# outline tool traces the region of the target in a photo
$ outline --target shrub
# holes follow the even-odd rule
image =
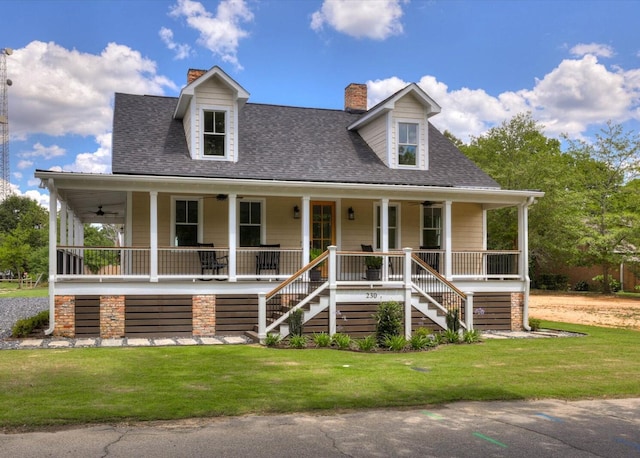
[[[378,306],[378,310],[373,316],[376,321],[376,339],[378,344],[384,346],[385,340],[388,337],[397,336],[401,334],[402,330],[402,319],[403,311],[401,305],[397,302],[392,301],[388,302],[383,302]]]
[[[336,345],[338,349],[343,350],[349,349],[350,347],[351,342],[351,338],[349,335],[340,333],[335,333],[332,338],[332,342]]]
[[[318,347],[327,347],[331,344],[331,340],[332,340],[330,335],[324,332],[320,332],[322,333],[314,333],[313,338],[314,343]]]
[[[12,337],[21,338],[29,336],[34,330],[39,328],[43,328],[47,326],[49,322],[49,311],[45,310],[32,317],[21,319],[16,322],[12,328]]]
[[[481,332],[478,330],[473,329],[475,330],[466,330],[463,334],[463,338],[462,338],[465,343],[475,343],[480,341],[481,339]]]
[[[460,335],[458,331],[452,329],[448,329],[442,333],[443,340],[446,342],[454,344],[460,342]]]
[[[457,332],[459,329],[460,324],[459,321],[459,311],[458,309],[448,310],[446,317],[447,330],[452,330]]]
[[[281,339],[281,335],[277,334],[268,333],[265,339],[265,345],[268,347],[274,347],[276,346],[280,343]]]
[[[432,335],[432,345],[435,346],[442,345],[440,344],[446,343],[446,340],[442,332],[437,332]]]
[[[365,352],[369,352],[376,348],[376,339],[374,335],[370,335],[366,337],[361,339],[357,339],[356,342],[358,349]]]
[[[404,336],[398,335],[390,336],[385,338],[384,346],[388,348],[392,351],[403,351],[407,345],[407,341]]]
[[[589,284],[588,282],[584,280],[580,280],[575,284],[574,289],[576,291],[589,291]]]
[[[416,332],[411,337],[409,340],[409,345],[412,350],[422,350],[432,346],[432,341],[429,336],[420,334]]]
[[[287,320],[289,325],[289,329],[292,336],[302,336],[303,332],[303,325],[304,311],[299,308],[290,311]]]
[[[417,335],[426,337],[430,337],[432,334],[432,333],[429,329],[424,327],[419,327],[421,328],[417,328],[414,332],[413,335]]]
[[[541,320],[536,318],[529,318],[529,327],[530,327],[532,331],[539,331],[541,328]]]
[[[290,347],[298,349],[306,348],[307,344],[307,337],[303,335],[292,335],[289,340],[289,343]]]
[[[568,280],[568,276],[561,274],[540,274],[537,279],[537,288],[545,290],[567,290]]]

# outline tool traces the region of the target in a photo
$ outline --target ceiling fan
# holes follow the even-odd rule
[[[116,215],[119,213],[115,212],[105,212],[102,205],[98,205],[98,210],[94,212],[90,212],[98,216],[112,215]]]
[[[427,200],[420,202],[414,202],[413,205],[420,205],[425,208],[429,208],[441,202],[429,201],[425,201]]]

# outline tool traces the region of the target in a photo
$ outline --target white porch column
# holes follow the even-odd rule
[[[60,223],[59,244],[62,246],[68,245],[67,238],[67,206],[65,202],[61,202],[60,215],[59,219]],[[66,251],[62,256],[62,274],[67,273],[67,256]]]
[[[302,220],[301,229],[302,251],[302,266],[308,263],[310,259],[310,218],[310,196],[302,196],[302,212],[301,216]]]
[[[328,264],[329,298],[329,333],[332,337],[336,332],[336,300],[337,278],[337,247],[332,245],[328,247],[329,255],[328,259],[329,265]]]
[[[127,191],[126,200],[126,212],[125,216],[124,237],[124,246],[128,247],[132,247],[132,238],[133,230],[132,232],[133,218],[133,208],[132,199],[133,199],[131,191]]]
[[[158,212],[157,203],[158,191],[150,191],[150,252],[149,256],[150,262],[150,282],[158,282]]]
[[[49,277],[48,281],[49,303],[49,328],[44,332],[48,335],[52,333],[55,327],[55,285],[57,269],[57,203],[57,192],[52,179],[48,179],[49,201]]]
[[[74,214],[73,210],[69,209],[67,209],[67,244],[70,245],[74,245],[75,243],[75,225]]]
[[[412,297],[411,282],[411,276],[412,260],[411,256],[412,250],[410,247],[405,247],[403,250],[405,254],[404,259],[404,310],[405,332],[405,338],[410,340],[412,332],[412,323],[411,314],[412,308],[411,301]]]
[[[465,325],[467,330],[469,331],[473,330],[473,302],[474,292],[465,292],[467,299],[465,303]]]
[[[444,275],[447,280],[451,281],[452,279],[452,222],[451,212],[452,202],[450,201],[445,201],[443,207],[444,238],[445,260],[444,258],[445,270]]]
[[[237,246],[237,194],[229,194],[228,199],[228,244],[229,248],[228,261],[228,281],[233,282],[237,281],[236,273],[237,258],[236,254]]]
[[[381,200],[380,213],[380,248],[382,252],[387,252],[389,248],[388,231],[389,219],[388,217],[389,201],[388,197]]]
[[[534,200],[531,196],[527,201],[518,206],[518,246],[520,253],[518,265],[519,273],[524,282],[523,313],[523,328],[528,331],[530,330],[528,312],[528,305],[530,285],[530,281],[528,269],[528,206],[532,204]]]

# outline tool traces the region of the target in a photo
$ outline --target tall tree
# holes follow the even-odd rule
[[[610,282],[609,273],[612,266],[617,264],[623,259],[625,252],[635,249],[640,229],[640,202],[638,198],[638,186],[636,181],[640,173],[640,136],[624,130],[622,126],[608,122],[606,127],[596,134],[593,144],[582,141],[569,141],[569,152],[583,168],[583,173],[579,174],[583,181],[583,191],[580,201],[584,214],[583,234],[580,240],[580,258],[583,265],[599,265],[601,269],[604,292],[610,292]]]
[[[540,190],[545,192],[545,196],[529,209],[529,242],[530,254],[538,265],[544,266],[572,259],[576,254],[577,241],[579,237],[579,207],[575,205],[575,193],[579,191],[579,184],[574,174],[577,164],[573,157],[563,154],[559,140],[547,138],[544,134],[542,126],[533,120],[530,113],[522,113],[492,129],[480,137],[472,139],[469,145],[461,148],[474,162],[497,181],[503,189],[525,190]],[[517,210],[511,207],[488,212],[488,245],[490,249],[517,249]]]

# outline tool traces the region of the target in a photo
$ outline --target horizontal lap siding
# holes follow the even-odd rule
[[[193,331],[192,316],[192,296],[126,296],[125,301],[125,333],[126,337],[149,336],[158,337],[191,336]]]
[[[474,328],[480,330],[511,330],[511,293],[476,293],[473,298],[474,306],[474,314],[473,318],[474,324]]]
[[[241,295],[216,295],[216,334],[220,335],[227,334],[241,334],[247,331],[253,331],[258,322],[258,300],[257,295],[239,296]]]
[[[100,337],[100,296],[75,296],[75,335],[78,337]]]

